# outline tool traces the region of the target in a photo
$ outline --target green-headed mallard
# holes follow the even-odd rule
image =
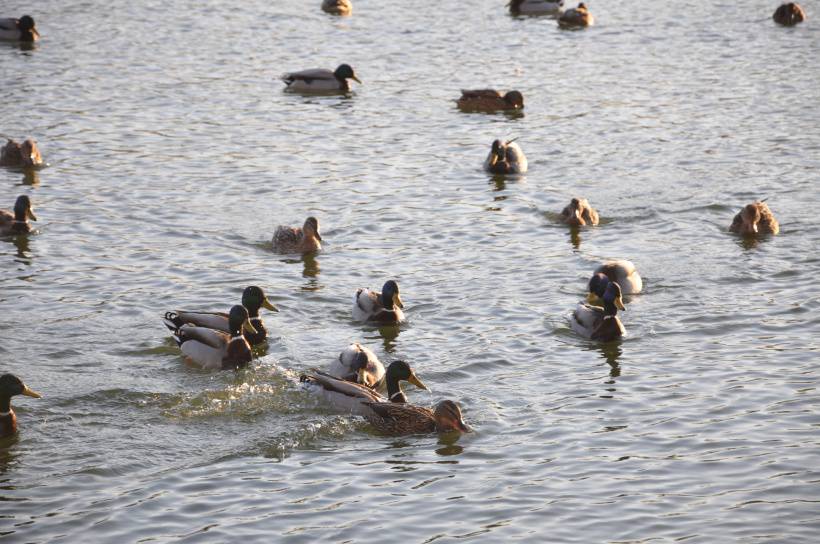
[[[582,28],[592,26],[594,23],[594,18],[586,6],[582,1],[576,8],[571,8],[563,12],[558,19],[559,26],[565,28]]]
[[[528,163],[526,157],[521,149],[514,140],[504,141],[498,139],[493,142],[490,152],[487,157],[484,164],[484,169],[491,173],[505,175],[526,173],[528,168]]]
[[[444,400],[437,404],[434,411],[430,409],[409,404],[400,404],[381,402],[370,402],[364,403],[370,411],[363,416],[377,430],[381,433],[394,436],[413,434],[456,431],[461,432],[471,432],[470,428],[464,421],[458,404],[450,400]]]
[[[570,321],[571,327],[577,333],[593,340],[598,340],[606,342],[623,337],[627,333],[617,314],[618,309],[625,310],[622,300],[621,288],[616,282],[609,282],[602,297],[604,307],[599,307],[579,302]]]
[[[379,402],[406,403],[407,399],[401,387],[401,381],[407,381],[422,389],[428,389],[416,375],[413,369],[405,361],[396,360],[389,365],[385,374],[387,397],[383,396],[373,389],[364,385],[335,377],[320,371],[315,371],[310,374],[305,374],[300,377],[301,382],[310,384],[318,387],[318,392],[327,403],[336,409],[360,415],[366,415],[371,412],[364,402]]]
[[[561,14],[564,4],[563,0],[511,0],[508,4],[511,15],[549,15],[556,16]]]
[[[317,219],[311,216],[306,219],[302,228],[281,225],[277,227],[272,238],[272,247],[275,252],[284,254],[295,253],[307,253],[321,250],[321,244],[322,238],[319,232],[319,223]]]
[[[401,300],[397,282],[389,279],[384,285],[381,292],[373,291],[367,288],[358,288],[354,299],[353,314],[353,319],[357,321],[368,321],[382,323],[398,323],[404,321],[403,304]]]
[[[513,90],[502,95],[500,92],[492,89],[485,89],[481,90],[461,90],[462,96],[456,101],[459,108],[465,111],[469,111],[492,112],[501,110],[506,111],[523,109],[524,105],[523,95],[519,91]]]
[[[779,234],[779,224],[767,204],[761,200],[750,204],[743,207],[740,212],[736,214],[729,228],[731,232],[740,234],[746,236],[754,236],[760,234]]]
[[[348,16],[352,14],[352,5],[351,0],[323,0],[322,5],[322,10],[333,15]]]
[[[780,5],[773,14],[773,20],[780,25],[789,26],[793,26],[806,20],[806,16],[804,11],[800,5],[794,2],[790,2]]]
[[[588,283],[588,302],[593,303],[599,302],[610,282],[618,282],[620,291],[625,295],[636,294],[642,292],[642,279],[635,266],[631,261],[625,260],[608,261],[596,268]]]
[[[574,226],[597,225],[599,222],[599,216],[596,210],[592,208],[587,199],[583,198],[572,198],[570,203],[561,211],[562,221],[569,225]]]
[[[325,69],[310,69],[302,71],[289,73],[282,76],[282,80],[286,83],[286,90],[299,93],[319,93],[348,92],[350,91],[349,79],[362,83],[356,75],[352,67],[347,64],[342,64],[333,71]]]
[[[252,333],[256,331],[250,323],[247,309],[240,305],[234,305],[229,312],[229,334],[214,329],[187,324],[183,325],[174,331],[174,337],[184,355],[195,365],[207,370],[234,369],[245,367],[252,359],[252,354],[250,346],[242,333],[243,329]]]
[[[6,145],[0,148],[0,166],[8,167],[35,168],[43,164],[41,155],[36,143],[33,139],[27,139],[21,144],[9,138]]]
[[[16,375],[6,373],[0,376],[0,438],[12,435],[17,431],[17,419],[15,413],[11,407],[11,396],[23,395],[35,398],[41,398],[40,394],[29,389]]]
[[[33,229],[27,219],[30,219],[36,222],[37,218],[33,211],[30,199],[27,195],[21,195],[16,200],[13,213],[6,210],[0,210],[0,235],[5,235],[27,233]]]
[[[264,308],[278,313],[277,308],[270,302],[261,287],[255,286],[249,286],[243,291],[241,304],[247,309],[250,322],[256,332],[243,329],[243,333],[247,341],[253,346],[262,343],[267,337],[267,330],[259,314],[260,309]],[[218,330],[224,332],[230,332],[229,323],[229,314],[222,312],[213,312],[176,310],[165,313],[164,322],[169,329],[174,331],[186,324]]]
[[[32,42],[39,40],[40,36],[35,26],[35,22],[31,16],[25,15],[18,19],[14,18],[0,18],[0,41],[9,41]]]

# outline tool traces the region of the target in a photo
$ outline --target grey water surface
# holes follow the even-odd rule
[[[0,444],[0,540],[12,542],[783,542],[815,542],[820,530],[819,245],[820,171],[820,3],[805,1],[809,19],[795,28],[780,28],[770,20],[777,1],[588,2],[598,25],[583,31],[560,31],[552,18],[510,18],[504,0],[392,2],[355,0],[353,17],[333,18],[314,1],[9,1],[0,16],[34,15],[43,38],[34,49],[0,43],[1,137],[37,138],[48,167],[32,173],[0,168],[0,208],[10,208],[19,194],[31,195],[39,220],[32,235],[0,238],[0,372],[15,372],[44,398],[14,397],[21,432]],[[433,392],[406,388],[412,402],[428,406],[446,397],[460,402],[473,434],[383,438],[361,420],[335,413],[298,385],[298,373],[328,364],[352,341],[364,342],[384,360],[407,359]],[[226,310],[251,283],[262,286],[281,312],[262,314],[272,337],[248,370],[207,373],[185,364],[159,317],[178,307]],[[621,315],[629,335],[620,343],[601,345],[573,334],[568,320],[595,265],[605,258],[630,258],[644,276],[645,289]],[[351,320],[352,295],[359,286],[379,288],[388,277],[399,281],[409,321],[399,327],[365,327]],[[363,81],[349,96],[306,97],[283,92],[282,72],[350,63]],[[315,257],[272,254],[269,240],[277,224],[301,224],[309,214],[319,217],[326,246]],[[454,108],[460,88],[520,89],[527,103],[522,115],[467,114]],[[741,205],[765,197],[782,224],[781,235],[748,242],[726,232]],[[531,169],[519,179],[491,178],[480,167],[493,139],[518,137]],[[573,232],[556,222],[556,215],[574,195],[586,196],[602,215],[602,225]]]

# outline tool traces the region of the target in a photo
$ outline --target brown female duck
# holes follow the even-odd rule
[[[804,11],[800,5],[794,2],[790,2],[780,5],[773,14],[773,20],[777,23],[784,26],[793,26],[806,20],[806,16]]]
[[[34,139],[27,139],[21,144],[9,138],[6,144],[0,150],[0,166],[8,167],[33,168],[43,165],[43,161],[39,150]]]
[[[573,226],[598,225],[599,221],[599,216],[596,210],[592,208],[587,199],[581,198],[572,198],[570,203],[561,212],[562,221],[567,224]]]
[[[436,432],[440,433],[454,431],[470,433],[471,429],[464,421],[458,404],[450,400],[445,400],[438,403],[434,410],[409,404],[400,404],[381,402],[370,402],[364,404],[371,410],[363,417],[378,431],[383,434],[395,436]]]
[[[490,89],[483,90],[462,90],[462,95],[457,101],[458,107],[464,111],[481,112],[509,111],[523,109],[524,105],[524,101],[523,96],[520,92],[515,90],[509,91],[503,95],[498,91]]]
[[[737,233],[746,236],[754,236],[760,234],[779,234],[779,224],[766,203],[762,201],[758,201],[744,206],[738,214],[736,214],[729,228],[730,232]]]
[[[273,250],[278,253],[307,253],[320,250],[322,238],[319,232],[319,224],[317,219],[311,216],[306,219],[302,228],[281,225],[277,227],[272,239]]]

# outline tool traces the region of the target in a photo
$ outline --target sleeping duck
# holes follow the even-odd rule
[[[6,373],[0,376],[0,438],[6,437],[14,434],[17,430],[17,420],[16,415],[11,406],[11,397],[18,395],[28,396],[34,398],[41,398],[40,394],[28,388],[16,375]]]
[[[352,12],[352,4],[350,0],[323,0],[322,5],[322,10],[331,14],[343,16],[349,16]]]
[[[407,381],[422,389],[427,390],[426,386],[419,380],[412,368],[405,361],[395,361],[389,365],[385,375],[387,397],[364,385],[335,377],[320,371],[300,376],[301,382],[317,386],[316,390],[324,400],[334,408],[343,411],[360,415],[367,415],[371,411],[363,402],[375,402],[406,403],[407,399],[400,382]]]
[[[625,260],[608,261],[596,268],[588,284],[588,292],[589,290],[588,302],[593,303],[599,301],[610,282],[617,282],[619,285],[619,290],[625,295],[636,294],[642,292],[642,279],[640,275],[632,262]]]
[[[0,18],[0,41],[9,41],[32,42],[39,40],[40,36],[35,26],[35,22],[31,16],[25,15],[19,19],[11,18]]]
[[[582,2],[575,8],[568,9],[562,13],[558,19],[559,26],[563,28],[582,28],[592,26],[594,23],[594,18],[584,3]]]
[[[741,210],[734,218],[729,228],[730,232],[737,233],[746,236],[754,236],[760,234],[779,234],[779,224],[767,204],[761,200],[744,206]]]
[[[293,253],[307,253],[320,250],[322,238],[319,232],[319,225],[318,220],[314,217],[307,217],[302,228],[286,226],[282,225],[278,226],[272,238],[272,245],[275,252],[284,254]]]
[[[591,207],[587,199],[581,198],[572,198],[570,203],[565,207],[561,213],[562,221],[567,224],[573,226],[598,225],[599,221],[599,216],[596,210]]]
[[[275,312],[279,310],[270,302],[261,287],[256,286],[249,286],[243,292],[241,305],[247,309],[250,323],[256,331],[243,330],[244,338],[254,347],[267,339],[267,331],[262,320],[259,316],[260,309],[264,308]],[[165,313],[164,320],[165,324],[170,330],[174,331],[186,324],[213,329],[224,332],[230,332],[229,325],[229,314],[222,312],[207,312],[178,310]]]
[[[361,83],[350,65],[346,64],[342,64],[333,71],[325,69],[312,69],[296,72],[284,74],[281,79],[286,83],[286,90],[299,93],[326,93],[341,92],[345,93],[350,91],[349,78],[361,84]]]
[[[37,218],[33,211],[30,199],[27,195],[21,195],[16,200],[13,213],[6,210],[0,210],[0,235],[22,234],[30,232],[32,228],[28,220],[37,221]]]
[[[563,0],[511,0],[508,4],[511,15],[551,15],[556,16],[561,14],[564,4]]]
[[[242,329],[255,334],[255,329],[250,323],[247,309],[239,304],[232,307],[229,313],[229,334],[214,329],[188,324],[184,324],[174,331],[174,337],[182,352],[190,362],[203,369],[209,370],[230,369],[236,369],[244,367],[253,359],[250,346],[242,333]]]
[[[437,432],[441,433],[454,431],[461,432],[470,432],[471,428],[464,422],[459,405],[452,400],[445,400],[438,403],[434,410],[409,404],[401,404],[382,402],[368,402],[364,403],[370,411],[363,416],[377,431],[383,434],[394,436]]]
[[[780,25],[789,26],[793,26],[806,20],[806,16],[804,11],[800,5],[794,2],[791,2],[780,5],[773,14],[773,20]]]
[[[43,163],[41,155],[36,143],[33,139],[26,139],[21,145],[10,138],[0,150],[0,166],[9,167],[34,168],[42,165]]]
[[[355,294],[353,310],[353,319],[357,321],[368,321],[388,324],[404,322],[403,304],[401,300],[397,281],[389,280],[384,284],[381,292],[373,291],[367,288],[359,288]]]
[[[571,327],[577,333],[593,340],[598,340],[606,342],[623,337],[627,332],[617,316],[618,309],[625,310],[622,300],[621,288],[616,282],[609,282],[603,294],[603,307],[595,306],[579,302],[570,321]]]
[[[505,175],[526,173],[528,166],[527,160],[522,150],[514,140],[504,141],[496,139],[492,145],[491,150],[486,159],[484,165],[484,169],[491,173]]]
[[[337,378],[358,383],[374,389],[378,383],[384,384],[385,368],[374,352],[359,343],[353,343],[342,351],[337,359],[333,361],[329,370],[329,374]]]
[[[515,90],[509,91],[503,95],[498,91],[490,89],[483,90],[461,90],[462,95],[457,101],[457,106],[464,111],[474,111],[487,112],[517,110],[523,109],[524,105],[524,101],[523,96],[520,92]]]

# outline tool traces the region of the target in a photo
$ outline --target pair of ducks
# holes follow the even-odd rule
[[[16,415],[11,406],[11,397],[19,395],[22,395],[34,398],[41,398],[41,395],[27,387],[18,377],[12,374],[3,374],[0,378],[0,439],[15,434],[17,430],[17,420]]]
[[[29,168],[35,168],[41,166],[43,162],[41,155],[36,143],[33,139],[27,139],[21,144],[9,138],[6,144],[0,150],[0,166],[6,167]]]
[[[618,310],[626,310],[621,296],[640,293],[643,287],[642,278],[632,262],[625,260],[615,260],[604,263],[595,270],[588,283],[587,302],[579,302],[570,321],[571,328],[577,333],[589,339],[607,342],[621,338],[627,333],[617,314]],[[595,305],[597,301],[603,302],[603,306]]]
[[[40,35],[36,28],[35,23],[32,17],[28,15],[24,15],[18,19],[14,18],[0,18],[0,41],[29,42],[34,42],[40,39]]]

